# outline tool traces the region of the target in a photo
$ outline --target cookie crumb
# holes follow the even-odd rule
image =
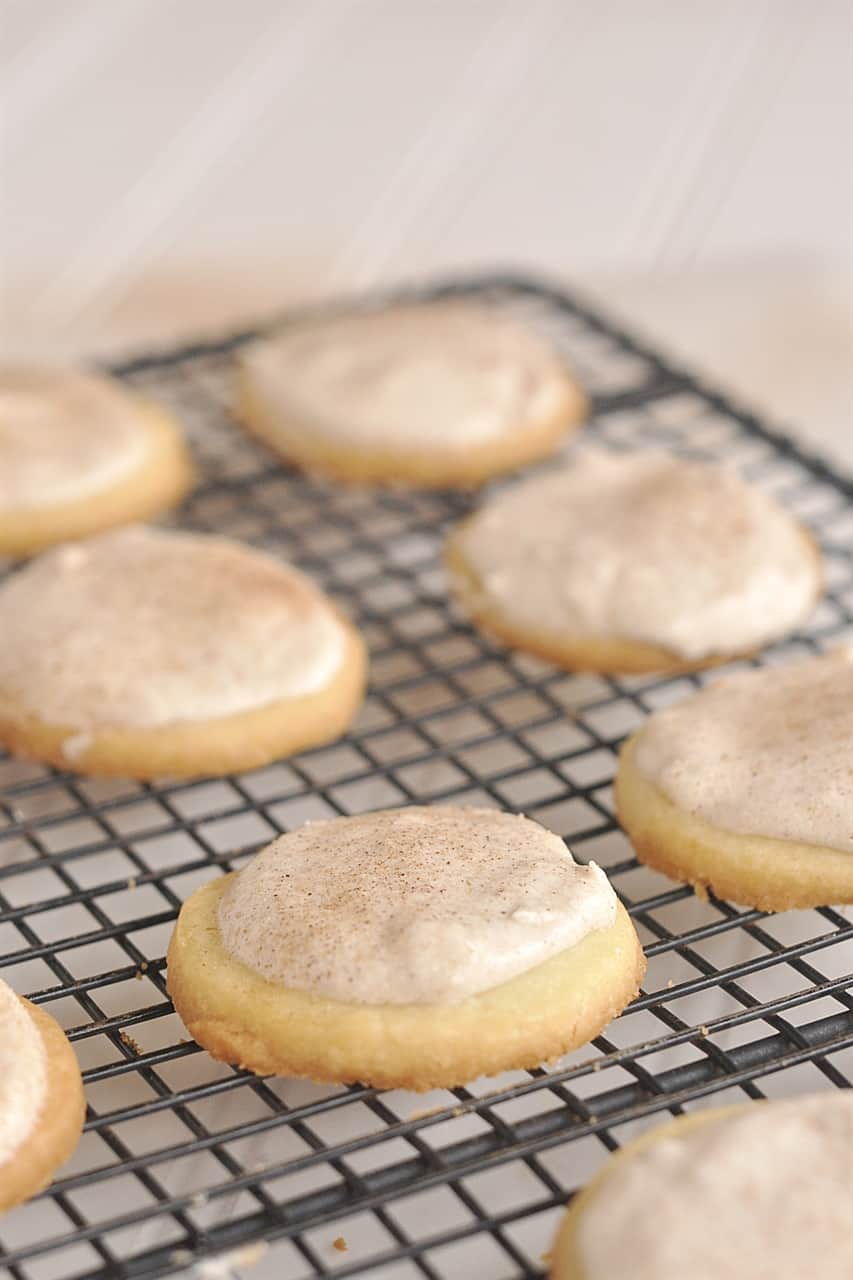
[[[254,1266],[267,1254],[269,1246],[264,1240],[240,1247],[226,1253],[199,1260],[195,1268],[195,1273],[202,1280],[233,1280],[236,1268]]]
[[[431,1108],[412,1111],[408,1117],[408,1122],[417,1122],[436,1115],[441,1114],[445,1111],[445,1107],[440,1106]]]
[[[142,1051],[137,1041],[125,1031],[120,1031],[119,1036],[120,1040],[137,1055],[141,1055]]]
[[[346,1252],[348,1248],[347,1243],[344,1237],[338,1235],[333,1242],[333,1248],[339,1252]]]
[[[233,1250],[228,1256],[233,1263],[244,1266],[254,1266],[266,1255],[269,1249],[269,1244],[263,1240]]]
[[[126,889],[136,889],[138,882],[135,877],[129,877],[126,883]]]
[[[709,1029],[707,1025],[702,1024],[698,1028],[699,1035],[705,1037],[709,1036]]]

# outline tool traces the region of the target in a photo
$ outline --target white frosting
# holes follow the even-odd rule
[[[853,649],[839,649],[827,655],[779,667],[743,672],[715,682],[700,693],[650,717],[637,737],[634,758],[637,769],[679,808],[723,830],[813,844],[853,852],[853,795],[850,748],[853,738]]]
[[[217,537],[135,527],[103,534],[47,552],[0,585],[0,701],[51,724],[70,728],[69,755],[82,750],[80,734],[97,727],[146,727],[209,719],[262,707],[278,700],[310,693],[326,685],[340,667],[345,648],[345,628],[324,595],[300,572],[248,547]]]
[[[12,1157],[31,1134],[45,1100],[47,1089],[47,1062],[41,1035],[27,1010],[18,997],[4,982],[0,981],[0,1167]]]
[[[69,370],[33,369],[0,369],[0,514],[84,499],[120,481],[142,463],[150,446],[145,417],[137,401],[109,378]]]
[[[516,625],[554,636],[627,639],[658,645],[688,660],[751,648],[788,631],[808,616],[820,586],[820,572],[814,550],[795,521],[771,499],[723,467],[686,461],[656,453],[612,454],[590,450],[567,467],[525,481],[494,498],[460,529],[458,546],[477,576],[483,599]]]
[[[560,838],[523,817],[487,810],[441,807],[412,807],[311,824],[279,838],[254,858],[223,891],[218,920],[225,949],[236,959],[272,981],[344,1002],[376,1004],[452,1004],[505,982],[581,941],[591,931],[612,926],[616,912],[616,895],[598,866],[578,866]]]
[[[853,1094],[839,1090],[777,1103],[755,1103],[683,1135],[663,1138],[614,1167],[598,1193],[591,1198],[578,1223],[578,1247],[584,1280],[804,1280],[848,1280],[853,1274],[853,1237],[850,1202],[853,1179]]]
[[[537,426],[561,410],[569,387],[564,370],[547,346],[508,319],[465,303],[455,302],[401,306],[321,320],[289,329],[250,348],[244,357],[253,395],[285,429],[303,429],[335,441],[372,447],[431,449],[463,448],[496,440],[526,425]]]

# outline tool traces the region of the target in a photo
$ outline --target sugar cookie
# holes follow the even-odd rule
[[[52,369],[10,368],[0,371],[0,555],[28,555],[50,545],[151,516],[178,503],[189,488],[193,472],[177,423],[162,409],[140,399],[113,379],[88,373]]]
[[[724,467],[685,461],[657,453],[615,454],[589,450],[567,467],[526,480],[500,494],[457,528],[448,542],[447,562],[460,600],[475,622],[504,641],[571,669],[617,672],[670,671],[704,666],[752,650],[790,631],[808,616],[822,587],[821,561],[810,535],[775,502]]]
[[[77,1059],[63,1031],[51,1016],[21,997],[0,980],[0,1214],[27,1199],[49,1183],[56,1168],[69,1157],[79,1140],[85,1113],[82,1082]]]
[[[213,1056],[256,1071],[419,1090],[459,1085],[483,1074],[535,1065],[589,1041],[634,997],[646,965],[634,927],[599,867],[576,865],[561,839],[525,818],[489,810],[413,807],[309,824],[270,844],[242,871],[202,886],[183,906],[168,952],[168,989],[189,1031]]]
[[[586,399],[548,346],[505,316],[470,303],[454,301],[390,306],[384,310],[337,315],[300,324],[253,344],[240,356],[236,411],[247,427],[284,458],[300,467],[346,480],[425,487],[469,487],[551,453],[569,428],[582,421]]]
[[[330,741],[346,730],[362,699],[366,662],[364,641],[302,573],[251,548],[217,537],[133,526],[49,551],[0,585],[0,740],[14,752],[87,773],[147,778],[168,775],[185,777],[252,768],[285,754]]]
[[[850,785],[850,745],[853,740],[853,648],[787,665],[743,672],[715,682],[701,692],[651,716],[622,749],[616,783],[617,814],[642,861],[674,878],[712,889],[721,897],[767,910],[784,910],[853,901],[853,790]]]
[[[847,1280],[853,1273],[853,1236],[850,1231],[850,1186],[853,1179],[853,1095],[845,1091],[826,1092],[781,1102],[762,1102],[694,1113],[659,1126],[621,1149],[571,1204],[560,1229],[552,1256],[551,1280],[687,1280],[800,1280],[812,1276],[827,1280]]]

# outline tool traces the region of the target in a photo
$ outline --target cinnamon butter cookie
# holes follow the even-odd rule
[[[35,1194],[50,1182],[56,1168],[70,1156],[79,1139],[86,1110],[78,1061],[66,1036],[52,1017],[21,997],[0,980],[0,1214]]]
[[[79,371],[35,368],[0,368],[0,554],[15,556],[31,554],[53,544],[151,516],[179,503],[191,484],[192,468],[178,425],[164,409],[145,402],[113,379]]]
[[[239,357],[236,412],[248,428],[285,459],[302,468],[344,480],[423,487],[469,487],[551,453],[569,429],[582,421],[586,407],[585,397],[549,347],[516,323],[493,311],[460,300],[389,306],[383,310],[337,315],[296,324],[247,348]]]
[[[0,584],[0,741],[16,753],[86,773],[148,778],[167,775],[185,777],[254,768],[280,756],[333,740],[347,728],[362,701],[367,655],[361,636],[302,573],[254,549],[219,537],[135,527],[104,534],[49,551]]]
[[[742,904],[777,911],[853,901],[853,795],[850,754],[853,737],[853,649],[841,649],[824,656],[732,675],[675,705],[652,715],[622,749],[615,787],[618,817],[642,861],[666,874]]]
[[[181,910],[168,952],[168,989],[191,1035],[215,1057],[260,1072],[422,1090],[460,1085],[484,1074],[538,1065],[592,1039],[635,995],[646,964],[634,927],[599,867],[577,865],[560,838],[522,817],[489,810],[412,807],[314,823],[279,838],[240,871],[197,889]]]
[[[809,615],[823,586],[820,558],[811,536],[774,501],[725,468],[652,453],[612,454],[590,450],[559,470],[525,480],[494,497],[451,534],[446,560],[460,603],[477,625],[509,644],[571,669],[618,673],[686,670],[710,665],[757,648],[789,632]]]
[[[831,1091],[778,1102],[763,1102],[691,1113],[655,1128],[619,1151],[570,1205],[554,1246],[551,1277],[556,1280],[724,1280],[847,1280],[853,1273],[853,1236],[850,1231],[849,1193],[853,1174],[853,1095],[844,1091]]]

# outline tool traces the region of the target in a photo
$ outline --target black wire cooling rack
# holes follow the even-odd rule
[[[241,434],[228,415],[231,355],[247,335],[139,359],[118,370],[133,386],[175,407],[188,427],[204,478],[176,521],[187,528],[224,531],[279,553],[311,573],[367,632],[372,652],[371,690],[353,733],[340,743],[255,772],[208,781],[148,785],[84,780],[33,764],[0,759],[0,965],[3,976],[66,1026],[85,1070],[89,1114],[80,1149],[50,1190],[0,1222],[0,1260],[16,1280],[68,1277],[155,1277],[191,1266],[209,1280],[234,1274],[279,1280],[325,1276],[540,1277],[561,1206],[613,1147],[666,1114],[714,1102],[849,1085],[853,1074],[853,943],[850,914],[834,908],[767,916],[694,894],[637,864],[614,821],[611,785],[618,742],[650,711],[688,693],[703,677],[607,679],[570,675],[488,643],[449,604],[439,554],[445,530],[472,505],[468,496],[339,489],[292,473]],[[579,857],[605,866],[640,930],[650,962],[643,993],[594,1043],[546,1070],[519,1072],[426,1096],[257,1078],[217,1064],[188,1040],[164,992],[164,951],[180,902],[202,881],[236,866],[268,839],[309,819],[391,805],[453,800],[522,810],[566,837]],[[752,417],[668,364],[568,295],[523,279],[489,278],[429,291],[473,295],[543,331],[573,363],[592,394],[594,414],[583,438],[618,450],[652,446],[731,461],[812,526],[826,554],[828,593],[806,631],[758,659],[771,662],[853,638],[853,521],[850,486]]]

